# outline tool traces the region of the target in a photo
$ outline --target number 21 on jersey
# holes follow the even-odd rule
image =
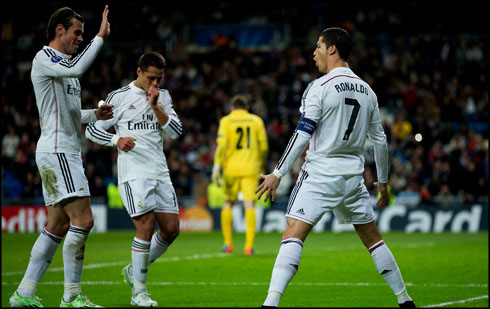
[[[245,131],[242,127],[237,127],[236,132],[238,135],[238,141],[236,145],[236,149],[243,149],[244,147],[244,134],[246,135],[245,140],[246,138],[246,148],[249,149],[250,147],[250,127],[247,126]]]

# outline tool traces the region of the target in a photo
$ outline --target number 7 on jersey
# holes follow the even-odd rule
[[[360,107],[360,105],[356,99],[345,98],[345,104],[347,105],[351,105],[354,107],[348,124],[348,127],[344,135],[343,140],[349,140],[350,134],[352,133],[355,122],[356,122]]]

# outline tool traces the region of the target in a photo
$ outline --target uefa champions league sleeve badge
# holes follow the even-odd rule
[[[52,57],[50,58],[53,63],[57,63],[61,61],[63,59],[62,57],[57,55],[52,55],[54,56],[50,56]]]

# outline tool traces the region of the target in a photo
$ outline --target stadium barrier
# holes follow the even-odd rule
[[[456,205],[452,207],[420,206],[415,208],[402,205],[395,205],[380,209],[375,207],[375,215],[378,226],[381,232],[396,231],[403,231],[409,233],[417,232],[426,233],[432,232],[439,233],[444,232],[461,233],[465,232],[474,233],[481,231],[488,231],[488,204],[475,204],[471,205]],[[47,222],[47,214],[45,206],[19,205],[2,206],[2,232],[14,232],[27,233],[40,232]],[[203,232],[215,230],[220,230],[220,217],[221,209],[217,208],[210,209],[204,202],[190,198],[181,200],[180,211],[181,231],[198,231]],[[106,204],[94,203],[92,207],[95,222],[93,232],[105,232],[108,230],[135,229],[124,208],[108,208]],[[267,208],[261,207],[256,207],[257,231],[268,232],[282,232],[286,225],[285,211],[287,206],[287,201],[280,201]],[[348,224],[344,225],[338,224],[332,213],[328,211],[318,224],[314,227],[313,232],[330,231],[334,232],[353,231],[353,226]],[[239,201],[233,207],[233,227],[235,232],[245,232],[245,217]]]
[[[46,225],[47,221],[47,209],[42,205],[32,206],[34,205],[10,205],[8,206],[2,206],[2,232],[7,232],[11,233],[13,232],[28,233],[41,232]],[[92,204],[92,211],[94,218],[94,227],[92,228],[92,232],[102,233],[107,231],[108,223],[108,216],[107,218],[108,209],[105,204]]]
[[[375,209],[375,216],[377,224],[381,232],[396,231],[403,231],[409,233],[417,232],[426,233],[434,232],[437,233],[445,232],[460,233],[465,232],[474,233],[488,230],[488,204],[475,204],[467,206],[455,206],[450,208],[433,206],[412,208],[402,205],[395,205],[381,209]],[[279,205],[276,203],[272,208],[266,208],[256,207],[257,225],[257,231],[268,232],[282,232],[286,225],[285,211],[287,204]],[[352,224],[338,224],[332,212],[327,212],[319,222],[313,227],[313,232],[319,232],[330,231],[335,232],[354,231]],[[236,232],[245,232],[245,219],[242,208],[236,204],[233,208],[233,227]],[[220,209],[211,209],[213,217],[215,229],[220,229]]]

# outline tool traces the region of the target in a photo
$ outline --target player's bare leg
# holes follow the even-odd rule
[[[70,219],[63,207],[57,206],[48,206],[47,209],[48,217],[46,227],[50,232],[59,236],[64,236],[68,232],[70,225]]]
[[[70,219],[71,225],[78,226],[85,229],[90,229],[94,226],[94,221],[92,212],[90,204],[90,197],[83,197],[81,198],[76,198],[67,200],[66,203],[60,203],[66,213]]]
[[[135,225],[136,229],[136,237],[141,240],[150,241],[155,225],[155,214],[152,210],[142,215],[134,217],[132,217],[133,224]]]
[[[313,226],[302,221],[288,217],[286,229],[284,230],[280,249],[273,269],[267,297],[263,305],[265,307],[277,307],[284,292],[288,284],[297,272],[301,257],[304,242],[311,230]]]
[[[368,223],[354,226],[361,240],[370,253],[377,269],[380,274],[385,280],[397,297],[400,307],[414,308],[415,306],[412,300],[406,291],[405,285],[402,278],[400,271],[394,258],[390,250],[384,242],[375,222],[375,221]]]

